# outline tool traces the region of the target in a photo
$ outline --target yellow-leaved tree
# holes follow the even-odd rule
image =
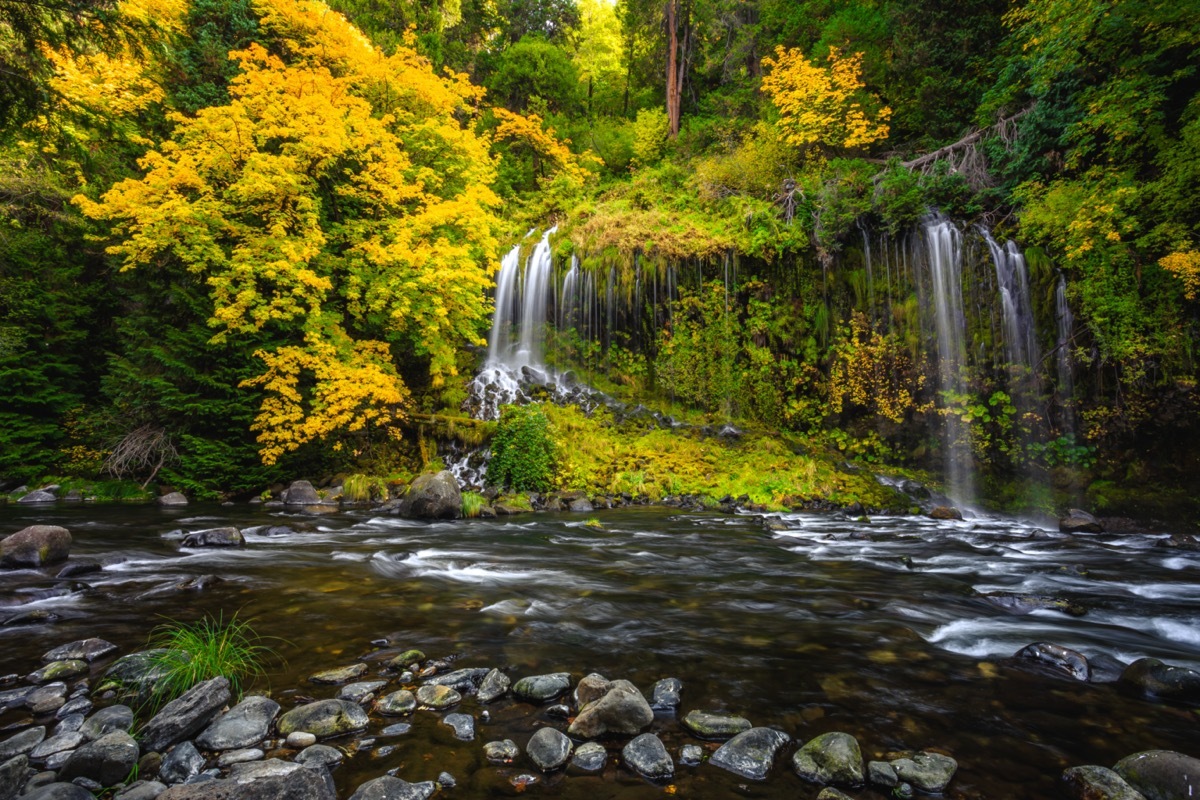
[[[470,130],[482,93],[461,74],[440,76],[411,46],[401,46],[389,57],[320,0],[255,0],[261,26],[279,48],[272,53],[257,45],[230,54],[240,65],[226,105],[201,109],[195,116],[175,115],[173,137],[140,160],[145,176],[118,183],[97,202],[75,198],[89,217],[111,221],[118,240],[108,249],[130,268],[152,268],[170,258],[205,279],[211,291],[214,341],[243,334],[273,344],[258,351],[266,371],[247,383],[266,392],[255,426],[265,464],[308,442],[365,430],[394,423],[405,415],[410,393],[395,366],[397,354],[426,358],[434,387],[456,373],[456,352],[464,342],[480,343],[488,307],[485,295],[498,251],[494,160],[487,141]]]
[[[779,126],[784,140],[801,148],[818,144],[838,148],[859,148],[886,138],[889,132],[887,123],[892,111],[864,89],[861,52],[845,55],[836,47],[830,47],[827,68],[809,61],[799,48],[777,47],[775,57],[765,57],[762,63],[768,70],[762,79],[762,86],[780,113]]]

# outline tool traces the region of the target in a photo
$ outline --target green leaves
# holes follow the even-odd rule
[[[491,485],[510,488],[516,491],[549,491],[554,472],[555,448],[549,420],[539,405],[504,406],[491,447],[492,457],[488,465],[486,480]]]

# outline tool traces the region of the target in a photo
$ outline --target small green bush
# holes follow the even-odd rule
[[[549,421],[540,405],[533,404],[524,406],[504,406],[492,443],[492,457],[489,463],[486,480],[491,485],[506,486],[518,491],[549,491],[551,484],[555,458],[555,447]]]
[[[155,683],[148,705],[154,710],[177,698],[199,683],[223,675],[228,679],[235,697],[240,697],[245,681],[264,675],[263,662],[273,651],[262,644],[262,639],[253,629],[250,621],[240,620],[235,613],[227,623],[220,614],[216,619],[208,616],[193,624],[170,622],[152,632],[149,647],[157,651],[151,661],[152,671],[163,675]]]
[[[343,498],[350,502],[362,502],[379,499],[386,499],[388,495],[387,485],[381,478],[360,474],[355,474],[347,477],[343,483]]]
[[[477,518],[481,516],[483,507],[486,505],[486,500],[481,494],[473,492],[462,492],[462,511],[464,518]]]

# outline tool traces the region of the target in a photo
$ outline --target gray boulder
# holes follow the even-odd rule
[[[179,492],[170,492],[170,493],[160,496],[157,501],[160,506],[176,507],[188,505],[188,501],[185,495]]]
[[[476,691],[483,681],[492,672],[487,668],[468,668],[454,671],[430,678],[424,683],[432,685],[441,685],[449,687],[463,694],[468,694]]]
[[[342,762],[344,758],[342,752],[335,748],[326,745],[316,744],[306,748],[295,757],[295,762],[307,766],[320,766],[331,769]]]
[[[748,779],[764,781],[771,770],[778,752],[791,740],[788,735],[779,731],[759,726],[738,734],[720,747],[712,756],[710,763]]]
[[[868,781],[871,785],[887,788],[895,788],[899,783],[899,778],[895,770],[890,763],[883,761],[870,761],[867,765],[867,775]]]
[[[83,745],[87,740],[83,734],[76,731],[57,733],[51,737],[44,740],[29,752],[29,757],[36,761],[42,761],[57,753],[74,750]]]
[[[27,676],[27,680],[31,683],[38,684],[73,678],[86,674],[89,670],[88,664],[81,660],[65,660],[51,662]]]
[[[56,782],[39,787],[28,793],[20,796],[20,800],[95,800],[93,793],[72,783]]]
[[[386,681],[375,680],[352,683],[342,687],[337,694],[337,698],[361,704],[369,702],[373,699],[377,691],[387,685]]]
[[[860,748],[855,738],[846,733],[830,732],[816,737],[801,747],[793,757],[793,767],[800,777],[811,782],[824,785],[831,784],[850,787],[860,786],[865,782],[863,761]]]
[[[1098,519],[1086,511],[1072,508],[1068,510],[1067,516],[1059,520],[1059,531],[1067,533],[1100,533],[1104,531],[1104,527]]]
[[[724,740],[750,730],[752,726],[749,720],[739,716],[727,714],[712,713],[696,710],[692,710],[682,720],[682,725],[699,738],[714,740]]]
[[[69,660],[82,660],[89,663],[117,651],[117,646],[102,639],[96,638],[90,638],[58,646],[42,655],[42,663]]]
[[[531,759],[539,769],[545,772],[556,769],[567,763],[573,747],[571,740],[561,732],[551,727],[544,727],[536,731],[527,744],[526,750]]]
[[[125,787],[113,796],[113,800],[156,800],[167,788],[163,783],[156,781],[139,780]]]
[[[33,773],[29,768],[29,762],[27,757],[22,754],[0,762],[0,800],[12,800],[18,796],[27,779],[27,775]]]
[[[57,496],[52,492],[44,490],[35,490],[24,495],[16,501],[20,504],[32,504],[53,503],[57,501]]]
[[[161,781],[169,785],[187,782],[201,772],[205,765],[205,760],[191,741],[184,741],[173,748],[169,754],[164,758],[158,772],[158,776]]]
[[[42,726],[36,726],[16,734],[0,742],[0,762],[5,761],[17,756],[28,754],[46,739],[46,729]]]
[[[1068,794],[1076,800],[1146,800],[1145,796],[1137,791],[1115,772],[1100,766],[1089,765],[1071,768],[1063,772],[1062,779],[1067,788]]]
[[[94,740],[114,731],[128,731],[133,727],[134,717],[132,709],[124,705],[117,705],[107,707],[98,711],[85,721],[80,730],[89,740]]]
[[[330,699],[319,701],[295,708],[283,715],[278,722],[278,730],[284,737],[295,731],[309,732],[321,739],[329,738],[366,729],[369,722],[366,712],[357,704],[342,700]]]
[[[1200,673],[1187,668],[1168,665],[1157,659],[1151,658],[1142,658],[1131,663],[1121,674],[1119,681],[1121,688],[1131,693],[1146,697],[1195,704],[1200,704]]]
[[[229,680],[222,675],[198,684],[162,708],[146,725],[140,732],[141,745],[148,751],[161,752],[171,745],[194,736],[208,726],[231,699]]]
[[[475,735],[474,718],[470,715],[461,713],[453,713],[445,716],[441,721],[442,724],[448,726],[453,729],[456,738],[462,741],[474,741]]]
[[[288,505],[296,506],[315,505],[320,505],[324,503],[311,483],[305,480],[298,480],[292,482],[282,494],[281,499]]]
[[[569,727],[568,732],[573,737],[589,739],[608,734],[635,735],[653,722],[654,714],[641,692],[627,680],[617,680],[608,683],[603,695],[584,706]]]
[[[245,540],[241,532],[235,527],[219,527],[189,533],[182,539],[181,546],[187,548],[220,547],[245,547]]]
[[[576,748],[570,762],[571,766],[586,772],[597,772],[603,769],[607,761],[607,751],[604,746],[594,742],[588,742]]]
[[[401,716],[409,714],[415,710],[417,703],[416,698],[410,690],[397,690],[377,700],[375,706],[377,712],[386,716]]]
[[[683,687],[681,680],[672,677],[659,680],[653,687],[650,704],[652,709],[666,711],[675,709],[680,705],[681,699],[680,695]]]
[[[670,779],[674,774],[674,763],[660,739],[652,733],[645,733],[636,737],[626,745],[622,751],[624,762],[633,770],[647,779],[657,781]]]
[[[35,525],[27,527],[0,540],[0,567],[13,568],[34,568],[66,561],[69,556],[72,543],[71,535],[67,529],[51,525]]]
[[[171,787],[159,796],[160,800],[337,800],[332,778],[327,770],[321,767],[307,768],[298,764],[271,759],[266,761],[235,765],[228,779],[208,780]]]
[[[267,697],[256,696],[247,698],[224,714],[220,716],[197,737],[196,742],[206,750],[228,750],[248,747],[261,741],[268,735],[271,724],[280,710],[279,704]]]
[[[565,672],[526,677],[517,681],[513,688],[513,693],[516,698],[525,702],[538,703],[545,703],[560,696],[570,689],[570,674]]]
[[[81,777],[97,781],[103,786],[110,786],[125,780],[137,764],[140,753],[138,744],[130,734],[122,731],[114,731],[76,750],[64,764],[59,774],[60,778],[68,781]]]
[[[1200,760],[1174,751],[1152,750],[1130,755],[1118,762],[1112,770],[1148,800],[1177,800],[1200,797]]]
[[[957,763],[953,758],[935,753],[922,752],[914,755],[910,758],[897,759],[890,762],[900,780],[928,793],[941,793],[949,784],[957,769]]]
[[[435,782],[429,781],[413,784],[398,778],[390,776],[384,776],[362,784],[351,796],[349,800],[426,800],[433,795],[437,788]]]
[[[462,496],[457,481],[451,472],[444,470],[435,474],[423,474],[415,479],[398,505],[396,511],[402,517],[418,519],[459,519],[462,515]]]

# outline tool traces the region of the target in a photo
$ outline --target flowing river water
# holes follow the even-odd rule
[[[768,529],[759,518],[644,508],[601,512],[602,529],[588,528],[580,515],[556,514],[429,524],[355,511],[320,517],[195,504],[181,511],[135,506],[0,508],[0,534],[36,523],[64,524],[74,535],[73,557],[100,560],[103,571],[60,582],[33,571],[0,571],[0,621],[37,608],[58,616],[53,623],[0,627],[0,674],[32,672],[44,651],[73,639],[100,635],[131,653],[165,620],[194,621],[206,613],[252,617],[279,656],[254,688],[271,690],[287,709],[298,694],[327,698],[338,689],[305,683],[311,673],[414,646],[434,658],[456,655],[455,667],[501,666],[513,677],[561,671],[630,679],[647,693],[656,680],[673,675],[684,682],[679,718],[690,709],[735,711],[758,725],[777,727],[801,742],[833,729],[856,735],[868,760],[895,751],[931,748],[953,755],[961,766],[946,796],[968,798],[1047,798],[1059,796],[1058,775],[1068,765],[1112,764],[1129,753],[1156,747],[1196,753],[1197,712],[1124,696],[1113,686],[1078,682],[1037,671],[1010,658],[1023,645],[1044,641],[1128,661],[1145,655],[1200,668],[1200,555],[1155,546],[1164,535],[1064,535],[1011,519],[937,521],[916,517],[878,517],[868,523],[817,515],[783,515]],[[454,797],[514,796],[513,775],[537,771],[523,759],[510,768],[487,765],[481,744],[509,737],[521,744],[548,719],[545,710],[506,699],[490,705],[488,721],[470,697],[457,710],[476,715],[476,741],[459,743],[433,712],[417,711],[408,734],[380,737],[380,729],[399,720],[372,717],[371,744],[334,771],[340,794],[395,767],[409,781],[430,780],[446,769],[460,781]],[[818,791],[791,773],[789,747],[766,782],[755,784],[707,764],[677,768],[675,789],[681,797],[814,798]],[[611,759],[603,774],[549,776],[526,792],[569,798],[650,798],[665,791],[627,772]],[[173,530],[268,524],[302,529],[282,536],[249,535],[245,549],[181,549]],[[1016,616],[979,596],[998,591],[1051,595],[1085,607],[1083,617],[1047,610]],[[690,739],[672,715],[658,715],[653,727],[673,754]],[[185,580],[208,574],[223,580],[200,591],[173,588]],[[395,647],[379,652],[370,643],[386,637]]]

